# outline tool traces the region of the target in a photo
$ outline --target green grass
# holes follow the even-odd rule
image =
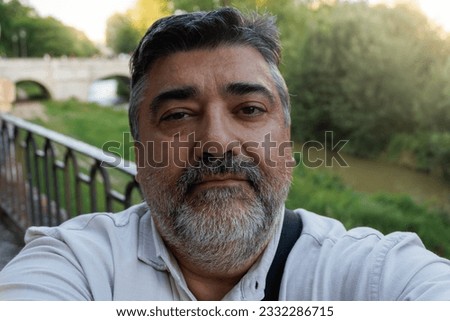
[[[348,228],[367,226],[377,229],[385,234],[396,231],[407,231],[416,232],[421,238],[427,248],[442,256],[450,258],[450,219],[447,213],[434,209],[430,206],[416,203],[408,195],[378,194],[369,194],[359,193],[344,185],[340,179],[322,170],[313,170],[298,166],[295,170],[292,187],[286,204],[288,208],[304,208],[320,214],[338,219]]]
[[[76,100],[70,100],[66,101],[47,101],[43,102],[46,110],[48,121],[37,120],[33,121],[50,129],[77,139],[99,148],[106,149],[108,141],[119,142],[121,147],[110,151],[117,153],[122,157],[133,160],[134,156],[132,150],[133,145],[128,123],[128,115],[126,110],[120,110],[109,107],[103,107],[93,103],[83,103]]]
[[[429,249],[442,256],[450,258],[450,215],[426,205],[416,203],[408,195],[374,194],[359,193],[344,185],[340,179],[323,170],[312,170],[299,166],[294,170],[293,184],[286,204],[288,208],[304,208],[340,220],[348,228],[360,226],[369,226],[379,230],[384,233],[389,233],[395,231],[412,231],[417,233]],[[123,140],[123,133],[129,133],[127,111],[101,107],[95,104],[87,104],[72,100],[64,102],[48,101],[44,102],[49,122],[35,121],[46,127],[73,137],[100,148],[104,147],[106,141],[122,141],[124,146],[116,151],[127,159],[134,159],[131,152],[132,140],[129,135]]]

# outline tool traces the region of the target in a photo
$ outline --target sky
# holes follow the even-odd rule
[[[106,23],[107,19],[116,12],[124,12],[135,4],[135,0],[40,0],[23,0],[23,2],[35,8],[41,16],[52,16],[60,20],[65,24],[72,26],[82,31],[92,40],[96,42],[104,42]],[[415,0],[426,14],[445,28],[450,33],[450,1],[444,0]],[[377,3],[381,2],[394,4],[395,0],[369,0],[370,2]]]
[[[44,17],[48,16],[52,16],[66,24],[84,32],[92,41],[99,42],[104,42],[106,23],[107,19],[116,12],[124,12],[135,4],[135,0],[48,0],[22,0],[23,3],[35,8],[39,15]]]
[[[432,20],[433,20],[443,27],[448,32],[450,32],[450,1],[446,0],[415,0],[415,1],[426,15]],[[376,3],[386,3],[390,4],[395,3],[400,1],[396,0],[369,0],[369,2]]]

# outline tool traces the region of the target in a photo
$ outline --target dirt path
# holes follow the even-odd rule
[[[44,106],[41,103],[33,101],[34,102],[25,102],[15,103],[10,113],[11,114],[26,120],[31,119],[40,119],[47,122],[48,118],[46,114]]]

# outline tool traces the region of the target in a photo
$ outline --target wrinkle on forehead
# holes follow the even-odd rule
[[[195,83],[196,87],[201,90],[215,90],[218,88],[212,88],[212,84],[221,85],[218,87],[224,87],[226,83],[238,82],[259,83],[274,91],[274,84],[268,63],[264,59],[262,55],[254,48],[247,46],[220,46],[213,49],[197,49],[185,52],[177,52],[168,56],[158,59],[149,71],[149,75],[150,83],[160,88],[170,89],[174,87],[191,86]]]

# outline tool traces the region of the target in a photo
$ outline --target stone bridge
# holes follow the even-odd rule
[[[122,58],[111,59],[101,58],[25,58],[19,59],[11,58],[0,58],[0,79],[5,79],[14,84],[24,81],[30,81],[36,83],[49,94],[51,99],[60,100],[64,100],[72,97],[83,101],[87,101],[89,89],[93,82],[97,80],[113,77],[123,77],[130,78],[128,66],[128,59]]]

